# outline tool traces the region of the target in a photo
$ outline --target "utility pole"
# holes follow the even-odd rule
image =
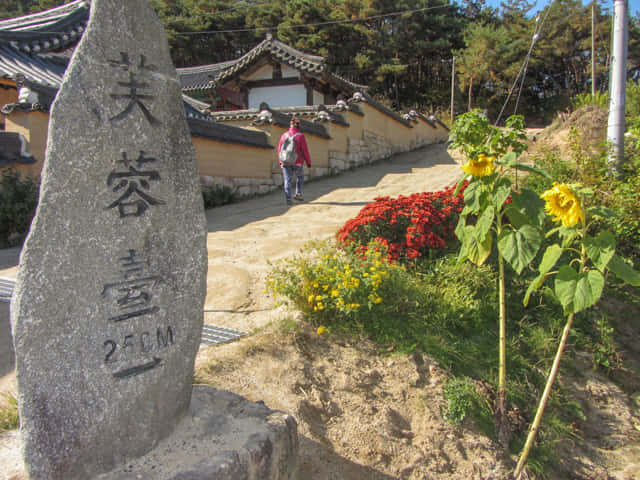
[[[595,98],[596,92],[596,85],[595,50],[595,0],[594,0],[591,7],[592,17],[592,24],[591,53],[591,57],[592,63],[591,61],[592,79],[592,102]]]
[[[454,100],[455,84],[455,61],[456,57],[454,56],[453,55],[452,61],[451,92],[451,124],[452,126],[455,118]]]
[[[628,8],[626,0],[614,0],[613,33],[613,39],[611,57],[610,80],[610,98],[607,137],[610,147],[608,162],[608,174],[619,174],[624,159],[625,104],[627,49],[628,51]]]

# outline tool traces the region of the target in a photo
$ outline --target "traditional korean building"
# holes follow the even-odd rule
[[[329,72],[323,57],[308,54],[295,49],[275,38],[268,33],[265,40],[236,60],[208,65],[178,69],[183,91],[191,95],[205,98],[212,104],[211,111],[229,110],[258,109],[264,102],[273,108],[335,104],[338,100],[350,98],[354,93],[366,91],[367,87],[355,84]]]
[[[182,88],[186,116],[191,132],[202,184],[209,187],[229,187],[240,195],[265,193],[281,185],[282,179],[274,150],[292,115],[299,116],[312,153],[311,178],[335,173],[447,138],[448,129],[433,116],[424,116],[415,111],[399,114],[388,109],[368,95],[364,86],[354,84],[331,73],[322,57],[299,51],[268,34],[265,40],[244,55],[232,61],[177,69]],[[76,0],[57,8],[0,22],[0,150],[0,168],[15,167],[28,175],[39,176],[45,156],[49,112],[74,49],[86,28],[90,11],[90,0]]]

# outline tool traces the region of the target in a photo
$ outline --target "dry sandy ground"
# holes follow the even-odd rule
[[[395,156],[390,160],[305,184],[304,192],[305,202],[287,208],[283,193],[279,192],[207,211],[209,264],[208,291],[205,307],[205,323],[228,327],[248,332],[265,325],[278,313],[273,310],[273,301],[264,295],[264,280],[269,268],[267,261],[274,261],[288,256],[302,248],[310,240],[330,239],[345,221],[355,216],[363,206],[379,196],[395,196],[439,189],[454,182],[460,177],[461,171],[444,146],[440,144],[424,149]]]
[[[331,238],[340,226],[374,198],[440,189],[458,180],[461,171],[443,145],[435,145],[336,176],[305,184],[305,203],[287,208],[281,191],[207,211],[209,267],[205,322],[251,333],[237,343],[201,348],[196,363],[196,379],[237,393],[293,415],[297,419],[300,443],[298,480],[375,480],[380,479],[497,480],[507,478],[514,458],[505,458],[494,442],[480,434],[471,422],[456,428],[442,419],[444,371],[428,357],[399,355],[359,338],[348,341],[327,335],[320,336],[308,327],[284,329],[281,320],[295,317],[295,313],[276,306],[264,292],[265,278],[270,268],[268,263],[291,255],[303,248],[307,241]],[[569,447],[565,463],[549,475],[549,479],[640,480],[640,419],[628,395],[594,372],[589,377],[576,379],[576,394],[590,416],[583,427],[588,443]],[[10,434],[0,441],[0,465],[16,464],[15,440]],[[8,466],[0,479],[15,479]],[[635,332],[629,332],[629,348],[635,348]],[[15,267],[0,272],[0,276],[15,275]],[[631,371],[637,380],[638,368]],[[11,384],[10,374],[3,381]]]

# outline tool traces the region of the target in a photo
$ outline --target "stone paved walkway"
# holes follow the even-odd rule
[[[275,261],[291,255],[303,247],[310,240],[328,239],[349,219],[355,216],[362,207],[376,197],[406,195],[417,192],[436,190],[453,183],[460,177],[461,171],[442,143],[415,151],[396,155],[392,158],[334,176],[307,182],[304,189],[305,202],[287,208],[283,194],[280,190],[266,195],[207,210],[209,267],[208,278],[208,291],[205,307],[205,323],[249,333],[280,317],[282,312],[264,292],[265,279],[269,269],[268,261]],[[0,277],[16,278],[19,255],[19,248],[0,250]],[[8,332],[8,320],[3,317],[1,326],[4,333]],[[0,340],[6,344],[9,338],[3,333]]]

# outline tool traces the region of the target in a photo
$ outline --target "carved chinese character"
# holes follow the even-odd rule
[[[129,89],[127,93],[112,93],[110,96],[115,99],[124,99],[128,100],[126,107],[118,114],[110,118],[111,121],[118,121],[128,116],[137,107],[141,110],[145,118],[151,125],[155,126],[161,123],[151,114],[149,109],[143,101],[155,99],[155,95],[140,93],[141,90],[148,90],[150,87],[149,83],[142,81],[137,78],[146,72],[155,70],[155,66],[146,64],[146,59],[144,55],[140,55],[138,64],[134,65],[126,52],[121,52],[121,60],[110,60],[109,63],[114,66],[120,68],[128,73],[128,81],[121,81],[117,82],[119,86]]]
[[[119,323],[140,316],[154,313],[158,311],[158,307],[151,305],[152,289],[162,279],[158,276],[150,276],[145,274],[145,262],[138,257],[136,250],[129,250],[128,255],[120,259],[122,267],[122,279],[114,283],[106,284],[101,295],[112,299],[112,310],[116,313],[110,317],[109,321]]]
[[[159,181],[161,178],[157,170],[145,170],[143,165],[155,162],[156,158],[145,156],[145,151],[141,151],[135,162],[135,167],[129,159],[126,152],[122,152],[122,159],[116,163],[122,164],[124,168],[120,170],[116,169],[111,172],[107,180],[107,185],[112,188],[113,193],[122,192],[121,196],[107,207],[107,209],[118,207],[120,217],[134,216],[139,217],[148,209],[150,205],[162,205],[166,203],[153,197],[147,192],[150,188],[150,181]]]

